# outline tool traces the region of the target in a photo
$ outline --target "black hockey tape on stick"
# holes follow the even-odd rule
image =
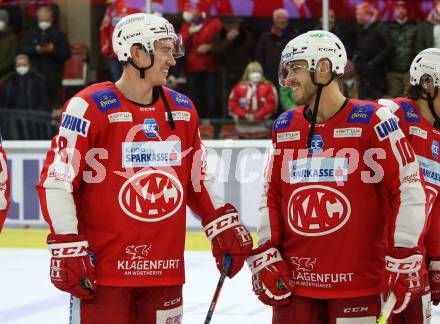
[[[222,272],[217,285],[212,301],[205,320],[204,324],[209,324],[213,315],[222,287],[226,277],[229,272],[232,262],[232,258],[229,254],[225,254],[222,261],[223,265],[223,272]]]

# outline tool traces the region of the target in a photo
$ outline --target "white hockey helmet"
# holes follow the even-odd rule
[[[135,13],[122,18],[115,27],[112,38],[113,49],[117,56],[119,61],[124,62],[128,61],[131,57],[130,50],[134,44],[141,44],[150,54],[154,54],[154,42],[163,39],[170,39],[174,42],[173,56],[176,58],[183,56],[184,52],[182,41],[180,35],[175,34],[174,27],[164,18],[156,15],[143,13]]]
[[[417,86],[422,82],[424,78],[428,77],[435,87],[440,87],[440,49],[436,48],[429,48],[420,52],[414,59],[410,67],[410,82],[412,86]]]
[[[345,48],[343,44],[339,38],[331,32],[320,30],[313,30],[300,35],[289,41],[282,53],[279,68],[279,82],[281,86],[286,86],[289,70],[290,62],[299,60],[303,60],[307,61],[309,71],[314,72],[318,62],[322,59],[328,59],[331,63],[333,72],[338,76],[342,76],[344,73],[344,69],[347,62],[347,56]]]

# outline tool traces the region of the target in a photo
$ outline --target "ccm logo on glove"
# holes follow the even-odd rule
[[[208,239],[212,240],[212,238],[224,231],[232,227],[240,224],[239,217],[237,213],[230,213],[216,219],[210,223],[205,227],[205,232],[208,238]]]
[[[403,262],[402,260],[398,260],[388,256],[386,258],[386,269],[389,271],[403,273],[411,273],[415,272],[419,270],[422,264],[422,258],[408,258],[408,260],[403,260],[407,262]]]
[[[83,256],[87,255],[88,247],[88,242],[86,241],[81,241],[83,242],[78,242],[66,244],[60,243],[62,244],[51,244],[50,249],[52,256],[59,257],[74,257]]]
[[[277,249],[273,248],[271,248],[258,255],[248,257],[247,261],[252,273],[254,274],[260,271],[262,268],[278,261],[282,261],[283,259],[281,257],[280,253]]]

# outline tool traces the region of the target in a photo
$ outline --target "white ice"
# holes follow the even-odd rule
[[[46,249],[0,249],[0,324],[67,324],[69,299],[67,294],[60,292],[51,285],[49,279],[49,255]],[[239,324],[244,323],[271,324],[271,313],[270,308],[260,303],[251,291],[250,272],[245,266],[243,271],[238,274],[233,280],[226,279],[211,324],[222,323]],[[184,324],[202,324],[204,320],[218,280],[219,276],[212,257],[209,252],[187,252],[186,257],[186,273],[187,281],[184,287]],[[440,324],[440,308],[433,310],[433,319],[430,324]]]

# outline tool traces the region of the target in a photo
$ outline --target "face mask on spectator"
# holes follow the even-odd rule
[[[4,21],[0,21],[0,31],[4,31],[6,28],[6,22]]]
[[[40,21],[38,24],[39,28],[44,31],[50,28],[51,27],[51,23],[47,21]]]
[[[19,66],[16,68],[16,72],[20,75],[25,75],[29,70],[29,66]]]
[[[194,18],[194,14],[192,12],[188,11],[184,11],[182,15],[183,19],[187,22],[191,22],[193,19]]]
[[[250,73],[249,74],[249,80],[252,82],[257,83],[261,81],[262,79],[262,74],[259,72],[252,72]]]

